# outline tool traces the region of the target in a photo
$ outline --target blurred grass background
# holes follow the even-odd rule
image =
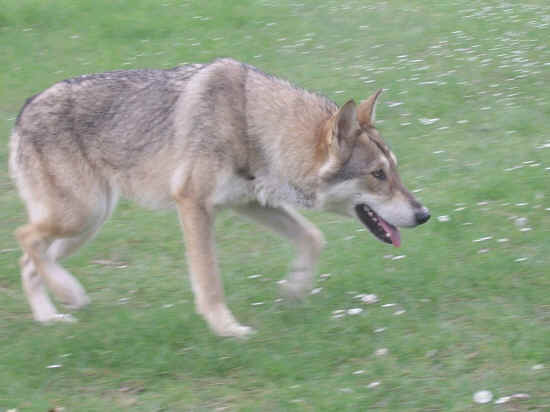
[[[496,1],[300,1],[136,1],[0,0],[0,186],[0,410],[42,411],[61,406],[67,411],[337,410],[462,411],[479,410],[550,411],[550,190],[550,136],[547,129],[550,116],[550,4],[541,0],[519,3]],[[382,86],[386,90],[377,109],[378,127],[398,157],[403,180],[433,212],[429,224],[403,234],[403,247],[397,251],[377,241],[353,221],[326,214],[306,213],[324,232],[329,242],[321,260],[319,290],[302,304],[280,303],[276,282],[284,276],[293,251],[285,242],[227,211],[217,221],[218,250],[229,303],[239,320],[256,328],[259,333],[246,342],[215,338],[194,312],[181,237],[174,212],[151,213],[124,201],[96,239],[65,264],[83,282],[94,302],[78,314],[79,324],[44,327],[34,324],[20,287],[17,246],[11,232],[25,220],[25,213],[7,174],[8,138],[17,113],[26,98],[60,80],[85,73],[145,67],[166,68],[188,62],[207,62],[222,56],[235,57],[342,103],[352,97],[360,101]],[[475,405],[471,396],[479,389],[491,390],[495,398],[526,392],[531,398],[500,404]],[[354,296],[375,292],[381,302],[365,306]],[[363,308],[361,314],[333,319],[333,311]],[[388,349],[387,355],[375,355],[382,348]]]

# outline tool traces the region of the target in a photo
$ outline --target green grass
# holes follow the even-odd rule
[[[548,125],[550,117],[550,7],[547,2],[457,1],[249,1],[135,1],[1,0],[0,17],[0,317],[0,410],[43,411],[59,406],[68,411],[206,411],[214,410],[271,411],[302,410],[469,411],[473,410],[550,411],[550,155]],[[392,249],[362,231],[358,222],[324,214],[307,214],[324,232],[328,241],[319,272],[333,275],[317,285],[323,289],[301,304],[279,303],[276,281],[284,276],[292,251],[286,243],[230,213],[220,214],[217,224],[219,255],[229,304],[241,322],[254,326],[259,332],[246,342],[214,337],[194,311],[180,232],[172,212],[151,213],[124,202],[94,241],[65,264],[86,286],[93,304],[77,314],[79,324],[42,327],[33,322],[20,287],[17,246],[11,232],[25,220],[24,211],[7,174],[7,141],[15,118],[25,99],[55,82],[74,75],[122,68],[169,67],[185,62],[204,62],[220,56],[235,57],[344,103],[350,97],[360,100],[381,86],[387,89],[377,110],[380,130],[399,158],[403,181],[432,209],[433,219],[426,225],[404,233],[402,250]],[[496,398],[522,392],[531,398],[498,405],[475,405],[471,396],[483,388],[492,391]],[[332,311],[362,306],[362,314],[332,320]],[[360,293],[377,293],[381,303],[366,306],[353,297]],[[530,231],[520,231],[515,218],[525,217]],[[388,348],[386,356],[374,355],[379,348]],[[439,119],[426,125],[418,119]]]

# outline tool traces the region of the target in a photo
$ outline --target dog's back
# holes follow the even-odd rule
[[[100,183],[115,186],[130,197],[135,197],[141,181],[128,177],[138,171],[142,178],[151,177],[160,172],[151,162],[159,153],[169,153],[174,136],[174,112],[176,103],[187,83],[205,65],[188,65],[169,70],[141,70],[119,71],[77,77],[60,82],[28,100],[18,116],[12,137],[11,171],[25,200],[25,192],[41,190],[49,192],[88,191]],[[158,203],[167,199],[153,200],[159,194],[153,194],[143,201]]]
[[[29,99],[21,111],[16,121],[15,130],[20,139],[21,145],[18,150],[26,150],[31,147],[45,157],[53,151],[65,152],[72,156],[82,156],[83,160],[92,162],[102,167],[106,166],[115,169],[127,168],[140,161],[140,157],[145,156],[158,149],[169,138],[174,128],[168,123],[172,120],[175,104],[188,81],[204,65],[190,65],[168,70],[141,70],[119,71],[90,75],[86,75],[62,81]],[[22,156],[19,161],[24,161],[28,157]]]
[[[283,80],[267,75],[255,68],[230,59],[219,59],[210,64],[187,65],[168,70],[129,70],[82,76],[60,82],[28,100],[18,116],[12,138],[11,165],[12,173],[19,187],[35,183],[50,189],[73,188],[86,190],[89,178],[101,179],[129,197],[149,206],[166,206],[170,201],[170,180],[182,163],[199,158],[231,168],[245,177],[252,175],[267,177],[273,170],[291,181],[304,179],[302,174],[294,176],[295,164],[303,164],[305,169],[313,167],[309,149],[319,132],[313,127],[336,111],[336,105],[324,97],[295,87]]]

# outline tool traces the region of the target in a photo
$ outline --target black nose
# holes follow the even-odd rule
[[[425,207],[424,206],[421,210],[415,213],[415,218],[418,225],[422,224],[428,221],[430,217],[430,215],[429,210]]]

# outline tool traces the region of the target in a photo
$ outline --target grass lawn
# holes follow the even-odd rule
[[[501,0],[423,1],[294,1],[102,0],[0,0],[0,366],[0,410],[45,411],[63,407],[67,411],[371,411],[550,411],[550,5],[547,0],[508,3]],[[328,96],[340,104],[352,97],[360,101],[382,86],[386,90],[377,109],[378,128],[398,156],[403,180],[432,211],[430,223],[404,233],[401,250],[376,241],[358,222],[327,214],[307,213],[326,235],[328,245],[322,256],[318,289],[301,304],[280,301],[276,282],[284,277],[293,250],[279,238],[226,211],[217,220],[218,251],[230,307],[241,321],[259,330],[249,341],[216,338],[194,311],[180,231],[174,212],[151,213],[123,201],[97,238],[64,264],[84,283],[93,303],[78,314],[78,324],[41,326],[33,322],[21,289],[14,229],[25,221],[25,213],[7,173],[7,139],[24,99],[57,81],[80,74],[126,68],[169,67],[186,62],[206,62],[221,56],[234,57]],[[493,401],[480,406],[471,399],[478,390],[492,391]],[[356,295],[375,293],[380,302],[366,305]],[[530,397],[496,404],[496,399],[521,393]],[[364,310],[356,315],[345,312],[358,307]]]

